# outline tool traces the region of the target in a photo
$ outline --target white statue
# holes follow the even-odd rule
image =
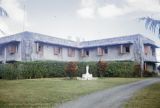
[[[92,78],[92,74],[89,73],[89,66],[87,64],[86,69],[86,73],[84,74],[82,74],[82,79],[85,80],[92,80],[93,76]]]
[[[89,74],[89,66],[87,64],[86,69],[86,74]]]

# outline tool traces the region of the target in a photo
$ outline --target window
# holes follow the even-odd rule
[[[61,53],[61,47],[54,47],[54,55],[60,55]]]
[[[38,52],[42,52],[43,50],[43,45],[39,45],[38,48]]]
[[[149,53],[149,46],[144,46],[144,51],[145,55],[148,55]]]
[[[89,56],[89,50],[86,50],[85,53],[86,56]]]
[[[97,55],[102,56],[103,54],[103,49],[100,47],[98,47],[97,50]]]
[[[128,45],[120,45],[120,53],[122,54],[126,53],[130,53],[130,46]]]
[[[81,54],[80,52],[81,57],[84,57],[85,56],[85,52],[84,49],[81,49]]]
[[[107,54],[108,54],[108,48],[106,46],[104,49],[104,53]]]
[[[130,47],[129,46],[125,46],[124,48],[124,52],[127,53],[131,52],[130,51]]]
[[[81,51],[81,57],[89,56],[89,50],[83,49]]]
[[[17,53],[17,46],[15,45],[10,45],[9,47],[8,45],[8,50],[9,54],[13,54]]]
[[[155,49],[156,48],[152,47],[152,56],[155,56],[156,54]]]
[[[3,55],[3,49],[4,48],[0,47],[0,55]]]
[[[43,45],[39,43],[36,43],[36,52],[39,53],[43,53]]]
[[[68,48],[68,56],[70,57],[74,57],[75,55],[75,49],[71,48]]]

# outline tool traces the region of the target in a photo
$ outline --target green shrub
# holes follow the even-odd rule
[[[139,64],[135,64],[134,67],[133,76],[136,77],[140,77],[141,75],[141,66]]]
[[[64,77],[64,67],[65,63],[63,62],[47,61],[38,61],[34,62],[22,62],[11,64],[0,64],[0,77],[3,79],[26,79],[37,78],[54,77]]]
[[[146,70],[143,72],[143,76],[146,77],[152,77],[157,76],[157,73],[155,72],[150,72]]]
[[[5,79],[24,79],[39,78],[58,77],[64,77],[67,75],[65,71],[65,69],[67,62],[49,61],[35,61],[33,62],[20,62],[12,64],[0,64],[0,78]],[[101,66],[104,67],[103,70],[98,67],[100,66],[97,66],[97,62],[78,62],[77,65],[78,69],[75,75],[81,77],[82,75],[82,74],[86,73],[86,65],[89,65],[89,73],[93,75],[95,77],[100,77],[99,70],[104,73],[103,74],[102,76],[109,77],[137,77],[139,73],[139,69],[137,64],[133,62],[107,62],[107,67],[106,69],[106,64]]]
[[[133,77],[134,67],[135,63],[133,62],[111,62],[108,64],[107,71],[106,75],[110,77]]]

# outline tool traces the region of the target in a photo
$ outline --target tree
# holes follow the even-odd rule
[[[3,17],[8,17],[8,13],[7,12],[4,8],[0,7],[0,18]],[[5,34],[5,32],[1,29],[3,28],[0,28],[0,32],[1,34]]]
[[[105,61],[101,61],[101,59],[97,64],[97,70],[99,74],[100,77],[103,77],[105,73],[107,67],[107,63]]]
[[[8,17],[8,13],[7,12],[4,8],[0,7],[0,16],[3,17]]]
[[[145,26],[147,30],[148,29],[155,33],[158,29],[158,36],[160,39],[160,20],[157,20],[153,18],[149,17],[143,17],[139,19],[145,22]]]
[[[78,68],[77,63],[73,62],[69,62],[65,68],[65,71],[68,77],[70,77],[70,79],[74,79],[72,78],[75,77],[76,73],[78,70]]]

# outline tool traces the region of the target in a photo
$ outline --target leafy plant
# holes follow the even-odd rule
[[[75,77],[78,69],[78,67],[76,62],[68,62],[67,66],[65,67],[65,71],[68,77],[70,77],[70,79],[74,79],[72,78]]]
[[[106,69],[107,67],[107,63],[104,61],[100,61],[102,60],[98,61],[97,66],[97,70],[99,74],[98,76],[102,77],[105,76]]]
[[[139,19],[145,22],[145,26],[147,30],[148,29],[155,33],[157,29],[158,31],[159,39],[160,37],[160,20],[157,20],[153,18],[149,17],[143,17]]]

